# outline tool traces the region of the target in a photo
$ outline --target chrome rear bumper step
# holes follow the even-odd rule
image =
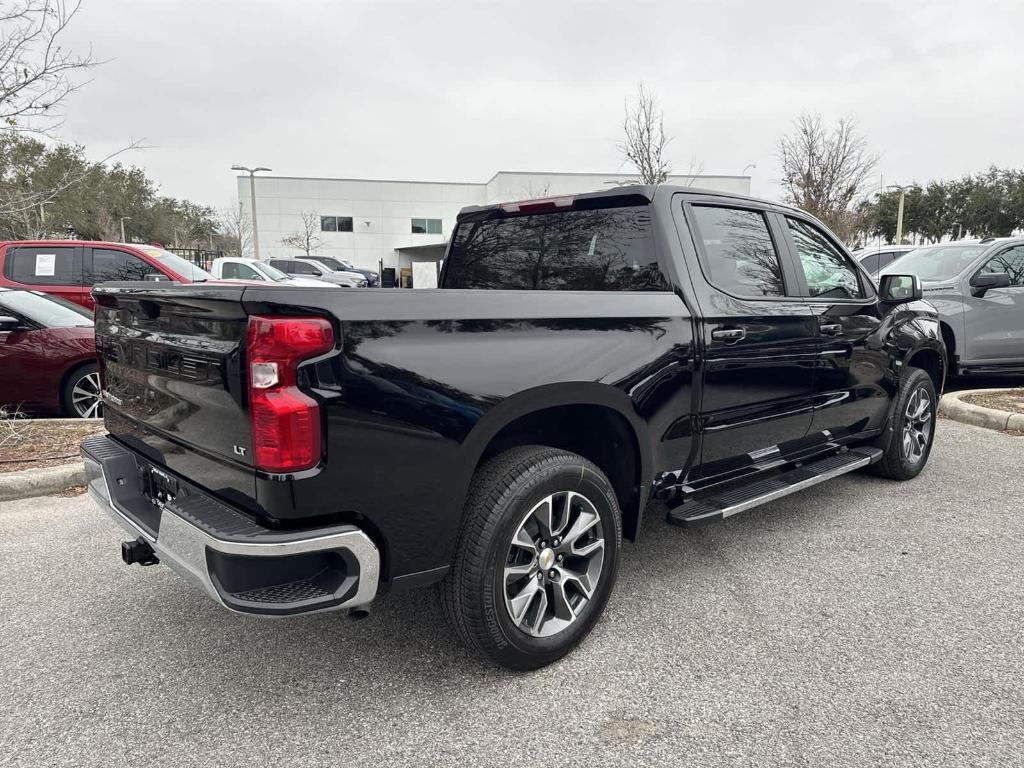
[[[869,465],[879,460],[883,454],[879,448],[859,447],[842,453],[799,465],[745,485],[735,486],[725,491],[711,492],[706,496],[688,501],[669,511],[667,519],[670,524],[686,527],[698,527],[714,522]]]

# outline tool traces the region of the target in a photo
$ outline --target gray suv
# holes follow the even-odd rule
[[[982,373],[1024,373],[1024,238],[990,238],[985,240],[957,241],[920,248],[911,252],[883,271],[917,275],[923,283],[924,297],[938,309],[951,374]]]

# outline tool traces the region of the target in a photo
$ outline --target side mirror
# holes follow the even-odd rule
[[[22,323],[18,318],[11,316],[0,316],[0,332],[10,332],[18,330],[22,327]]]
[[[882,301],[894,304],[905,303],[920,300],[923,296],[923,291],[920,279],[917,275],[907,275],[887,274],[881,278],[879,293]]]
[[[318,277],[322,276],[323,272],[319,269],[313,268],[313,270],[312,274]]]
[[[995,273],[991,273],[979,272],[970,279],[971,294],[976,297],[983,297],[989,289],[1009,287],[1011,283],[1008,273],[1003,272]]]

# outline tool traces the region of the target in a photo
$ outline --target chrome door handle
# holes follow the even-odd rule
[[[735,343],[746,337],[746,330],[742,328],[735,328],[733,329],[721,329],[712,331],[711,336],[713,340],[722,341],[729,343]]]
[[[819,328],[820,332],[825,335],[835,336],[841,334],[843,329],[841,324],[822,324]]]

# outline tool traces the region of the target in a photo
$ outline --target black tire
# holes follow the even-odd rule
[[[74,418],[102,417],[102,403],[99,399],[99,381],[98,368],[95,363],[90,363],[74,369],[67,377],[61,393],[61,400],[64,412],[68,416]],[[84,400],[83,396],[85,391],[91,392],[95,391],[95,399]]]
[[[873,465],[873,471],[880,476],[897,480],[909,480],[920,473],[928,461],[934,437],[937,400],[933,382],[927,372],[916,368],[906,368],[901,380],[898,395],[893,407],[889,435],[882,459]],[[905,442],[909,425],[908,409],[915,397],[927,396],[926,410],[928,429],[923,438],[909,437],[910,442],[919,446],[920,452],[919,456],[909,455]]]
[[[573,453],[541,446],[522,446],[501,453],[484,464],[474,476],[464,509],[464,517],[452,567],[439,588],[441,602],[446,618],[464,644],[483,658],[514,670],[530,670],[545,666],[566,655],[588,634],[601,616],[616,579],[621,539],[621,515],[613,488],[606,477],[594,464]],[[536,571],[522,578],[528,587],[537,576],[537,592],[556,588],[563,571],[545,570],[549,546],[537,545],[537,554],[517,550],[512,540],[534,520],[533,512],[549,499],[564,512],[564,540],[555,537],[550,544],[561,541],[562,552],[577,545],[569,539],[576,527],[568,522],[575,511],[583,520],[583,508],[600,516],[586,536],[603,537],[602,562],[589,599],[583,600],[584,592],[571,595],[577,602],[567,625],[547,636],[533,636],[531,628],[515,622],[508,592],[516,592],[518,584],[509,581],[508,570],[516,551],[535,564]],[[533,605],[534,617],[550,609],[552,626],[560,625],[553,599],[549,609],[547,597],[540,609],[540,594]],[[558,568],[577,562],[570,552],[558,556]],[[567,579],[561,591],[563,601],[574,579]],[[593,541],[582,548],[593,548]]]

